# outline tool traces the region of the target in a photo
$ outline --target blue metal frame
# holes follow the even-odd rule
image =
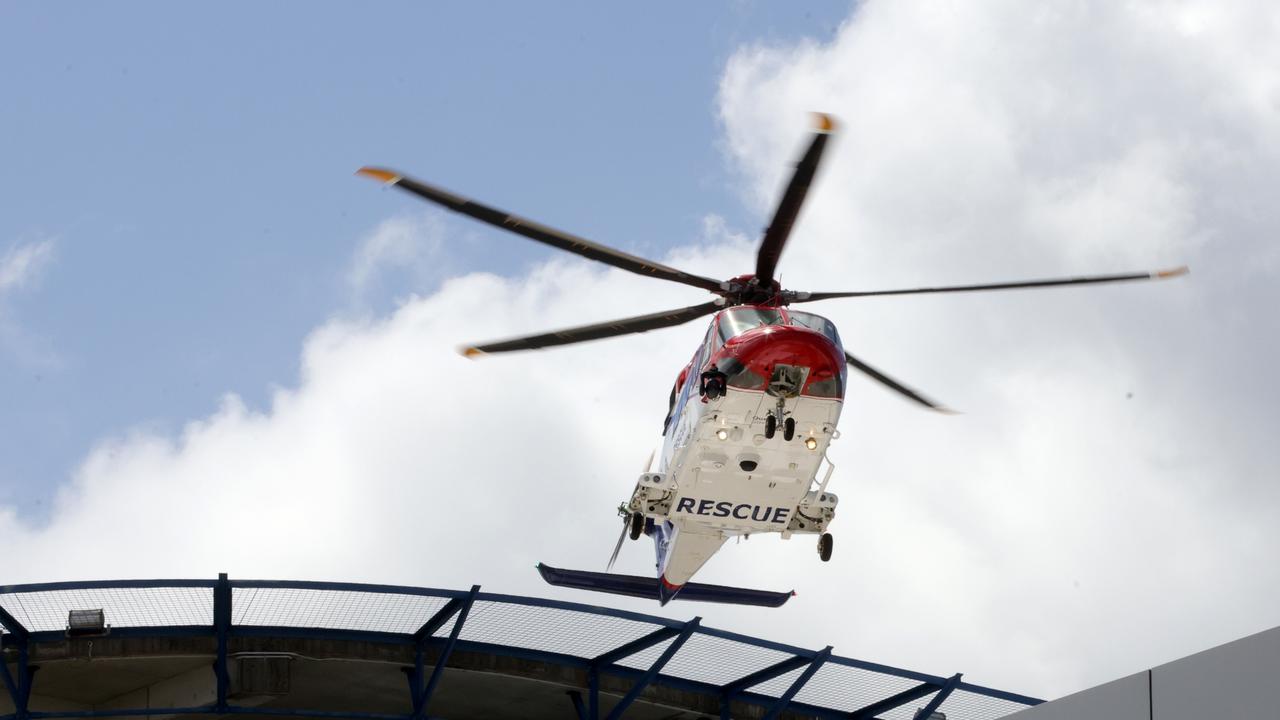
[[[773,665],[754,672],[735,680],[720,687],[721,701],[721,720],[730,720],[730,709],[733,699],[739,694],[756,685],[786,674],[796,669],[812,664],[817,656],[814,652],[811,656],[797,655],[778,662]]]
[[[25,626],[0,606],[0,622],[7,631],[6,637],[12,638],[12,642],[16,645],[18,656],[16,665],[17,675],[16,680],[8,669],[8,664],[0,658],[0,673],[15,709],[14,716],[18,720],[27,720],[30,716],[28,707],[35,668],[29,667],[29,653],[30,633]],[[0,636],[0,649],[6,644]]]
[[[216,656],[214,666],[216,681],[216,696],[215,707],[218,712],[225,712],[228,706],[227,699],[229,691],[230,679],[228,663],[228,642],[232,624],[232,589],[226,573],[221,573],[214,588],[214,608],[213,612],[214,630],[217,642]]]
[[[917,712],[916,717],[922,720],[928,720],[934,711],[936,711],[949,696],[960,682],[961,674],[957,673],[949,679],[942,689],[938,691],[930,701],[921,709]]]
[[[856,710],[848,716],[852,720],[869,720],[883,713],[890,711],[908,703],[930,695],[941,689],[945,684],[940,685],[930,682],[926,682],[898,693],[881,701],[875,702]]]
[[[415,665],[413,669],[405,669],[409,679],[410,693],[413,708],[411,717],[417,719],[425,716],[425,708],[438,682],[440,672],[457,641],[462,626],[479,590],[479,585],[473,587],[465,599],[452,598],[414,633],[413,638],[415,646]],[[423,676],[425,669],[425,654],[427,647],[434,639],[434,633],[457,615],[447,646],[438,658],[429,684],[424,685]]]
[[[97,718],[170,714],[249,714],[353,720],[430,720],[426,709],[454,650],[463,650],[538,661],[585,670],[587,677],[586,704],[580,691],[568,691],[579,718],[598,719],[600,678],[606,674],[632,683],[631,688],[608,717],[619,718],[650,684],[721,697],[721,716],[726,718],[731,701],[762,707],[764,717],[775,717],[787,708],[822,718],[870,718],[932,694],[926,710],[937,710],[955,689],[1027,706],[1039,704],[1042,700],[960,681],[959,673],[947,678],[834,655],[830,647],[814,651],[701,625],[701,617],[688,622],[582,603],[481,592],[478,585],[467,591],[399,586],[304,581],[230,580],[224,573],[215,580],[121,580],[0,586],[0,623],[4,628],[0,646],[16,653],[16,673],[0,661],[0,676],[16,710],[0,720],[40,720],[58,718]],[[218,699],[209,706],[178,709],[129,709],[51,712],[28,710],[35,670],[28,665],[30,644],[65,640],[65,633],[57,630],[30,631],[3,606],[6,595],[82,590],[203,588],[213,594],[213,616],[211,625],[112,627],[111,637],[202,637],[215,639],[217,648],[213,665]],[[414,668],[405,668],[413,707],[410,715],[235,706],[227,702],[230,683],[227,651],[230,639],[250,637],[298,638],[371,642],[414,647]],[[443,599],[447,602],[414,633],[328,628],[235,625],[232,610],[232,589],[281,589],[402,595]],[[651,632],[592,658],[550,651],[465,640],[460,636],[468,614],[476,602],[506,604],[576,612],[638,622],[654,628]],[[663,674],[663,668],[695,633],[783,653],[791,657],[723,685]],[[841,665],[892,677],[918,681],[919,685],[851,712],[794,701],[795,697],[824,664]],[[671,644],[648,669],[636,669],[617,664],[625,658],[673,638]],[[804,671],[779,698],[752,692],[750,688],[803,667]],[[431,645],[441,646],[429,679],[424,677],[426,652]],[[446,639],[434,636],[451,619],[454,626]]]
[[[438,684],[447,661],[457,643],[462,628],[479,591],[480,585],[474,585],[471,590],[466,600],[462,601],[448,639],[438,658],[430,678],[420,696],[414,703],[415,710],[414,719],[423,717],[427,706]]]
[[[20,691],[8,669],[7,663],[0,663],[0,679],[2,679],[11,700],[16,709],[19,707],[18,699]]]
[[[568,690],[566,693],[574,707],[576,720],[588,720],[587,711],[582,698],[581,692],[577,690]]]
[[[657,677],[661,670],[688,640],[701,624],[701,617],[695,617],[685,625],[679,634],[639,680],[634,683],[630,691],[625,695],[608,715],[607,720],[618,720],[626,710],[649,684]]]
[[[661,627],[639,638],[593,658],[588,669],[588,683],[589,699],[586,713],[589,720],[599,720],[599,674],[602,669],[615,665],[618,661],[651,647],[679,634],[680,630],[673,627]]]
[[[721,687],[721,695],[728,698],[761,683],[780,676],[811,663],[813,658],[802,656],[795,656],[784,660],[773,665],[754,672]]]
[[[788,705],[795,696],[822,666],[830,656],[833,646],[827,646],[816,655],[804,670],[764,716],[763,720],[775,720]]]

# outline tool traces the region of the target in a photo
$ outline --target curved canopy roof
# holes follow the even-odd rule
[[[684,621],[583,604],[466,590],[301,581],[230,580],[223,576],[215,580],[133,580],[0,586],[0,623],[4,629],[0,720],[225,714],[403,720],[432,717],[683,717],[804,717],[909,720],[922,711],[942,711],[948,720],[993,720],[1042,701],[966,682],[959,675],[938,676],[837,655],[829,648],[802,648],[705,626],[698,617]],[[101,610],[101,628],[96,613],[80,613],[69,627],[70,611]]]

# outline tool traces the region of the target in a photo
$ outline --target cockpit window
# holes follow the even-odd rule
[[[786,323],[779,310],[772,308],[736,307],[723,312],[719,319],[720,337],[722,342],[755,328],[767,325],[781,325]]]
[[[808,328],[820,332],[833,342],[840,348],[841,344],[835,325],[825,318],[810,313],[788,310],[787,313],[790,319],[791,324]]]

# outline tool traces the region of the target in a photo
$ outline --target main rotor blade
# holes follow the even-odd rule
[[[862,372],[883,385],[916,402],[930,409],[947,414],[955,414],[953,411],[927,398],[884,374],[846,351],[845,356],[849,365]]]
[[[825,114],[818,114],[816,131],[809,147],[796,167],[758,249],[755,276],[761,286],[768,287],[772,284],[778,262],[815,174],[830,133],[834,130],[834,120]]]
[[[1189,271],[1186,265],[1172,269],[1149,272],[1075,277],[986,284],[930,287],[890,290],[843,292],[798,293],[794,302],[811,302],[821,300],[840,298],[897,295],[981,291],[1108,283],[1130,281],[1167,279],[1187,274]]]
[[[468,357],[484,354],[536,349],[643,332],[681,324],[718,311],[723,307],[717,300],[702,304],[678,309],[600,323],[463,348],[461,352]]]
[[[448,209],[548,245],[631,272],[702,288],[717,293],[721,292],[720,281],[692,274],[632,255],[491,207],[402,175],[392,170],[364,166],[357,173],[403,189]]]

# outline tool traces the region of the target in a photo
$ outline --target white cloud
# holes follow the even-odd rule
[[[54,250],[54,242],[51,238],[43,240],[15,245],[9,248],[0,258],[0,298],[8,293],[25,287],[36,281],[44,267],[52,258]]]
[[[38,284],[46,267],[51,263],[55,253],[55,242],[51,237],[41,240],[12,244],[0,257],[0,351],[13,356],[23,365],[48,367],[59,363],[57,355],[47,348],[42,339],[27,332],[16,319],[10,303],[11,297]]]
[[[1271,196],[1280,184],[1280,45],[1261,41],[1277,21],[1269,5],[1209,3],[1041,5],[1011,2],[975,5],[863,2],[831,44],[746,48],[729,60],[719,98],[728,151],[759,214],[766,216],[812,110],[833,111],[844,123],[780,269],[795,289],[853,289],[1192,264],[1193,276],[1154,286],[837,302],[823,305],[855,354],[967,414],[934,417],[861,380],[853,381],[833,458],[841,501],[835,559],[823,566],[807,541],[759,537],[725,549],[699,579],[801,593],[779,611],[672,604],[665,612],[837,652],[1035,694],[1065,693],[1279,623],[1277,437],[1277,207]],[[479,274],[453,279],[377,322],[329,322],[307,339],[299,387],[278,392],[267,410],[250,410],[234,397],[174,438],[139,433],[102,442],[61,492],[48,526],[29,527],[11,512],[0,516],[0,542],[24,549],[6,565],[7,582],[114,576],[279,576],[467,586],[612,602],[544,587],[532,569],[535,561],[601,569],[618,528],[613,512],[654,444],[671,382],[703,331],[698,325],[553,351],[467,362],[451,352],[457,344],[698,302],[697,292],[556,258],[516,280]],[[711,218],[701,242],[676,250],[665,261],[697,273],[730,277],[753,267],[752,244]],[[384,261],[412,264],[418,231],[385,225],[367,239],[366,283]],[[619,571],[648,572],[650,549],[626,548]],[[656,613],[653,603],[616,603]]]
[[[357,297],[363,295],[382,273],[393,270],[408,272],[418,282],[427,279],[439,254],[443,224],[437,213],[432,212],[413,216],[397,216],[384,221],[362,238],[353,256],[347,279],[349,287]]]

